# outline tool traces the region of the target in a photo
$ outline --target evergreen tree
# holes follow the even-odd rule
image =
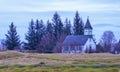
[[[6,38],[6,42],[5,40],[6,44],[7,49],[11,50],[18,49],[20,46],[20,38],[18,34],[17,36],[16,26],[14,26],[13,21],[9,27],[10,28],[8,32],[8,34],[5,34]]]
[[[40,42],[40,48],[38,50],[39,52],[44,53],[52,53],[52,51],[55,45],[55,38],[53,32],[53,27],[52,23],[48,22],[50,21],[48,19],[46,29],[46,33],[42,38]]]
[[[54,31],[53,27],[54,28],[52,23],[50,21],[49,23],[49,19],[47,22],[46,33],[50,33],[53,34],[53,29]]]
[[[82,17],[81,19],[77,10],[75,15],[74,22],[74,34],[77,35],[83,35],[84,33],[84,25],[82,19]]]
[[[24,47],[25,45],[25,49],[30,50],[35,50],[36,48],[36,39],[35,30],[35,26],[33,25],[35,25],[33,20],[32,19],[29,25],[28,32],[25,37],[27,38],[25,38],[27,41],[27,43],[25,43]]]
[[[65,26],[64,31],[66,35],[71,35],[71,25],[70,20],[68,21],[67,17],[65,21]]]
[[[60,36],[63,32],[63,25],[60,17],[56,11],[54,15],[53,14],[53,19],[52,19],[54,27],[54,33],[57,40],[61,37]]]
[[[40,34],[39,31],[40,27],[40,23],[38,19],[37,18],[35,25],[35,39],[36,43],[35,41],[36,45],[36,48],[40,47],[39,46],[40,40],[40,36],[39,38]]]
[[[45,34],[45,27],[42,20],[38,21],[40,20],[36,20],[35,29],[36,42],[36,48],[40,48],[40,43],[42,38]]]

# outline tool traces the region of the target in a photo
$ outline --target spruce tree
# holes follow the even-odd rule
[[[46,33],[50,33],[53,34],[53,29],[54,31],[53,27],[54,28],[52,23],[51,22],[50,23],[48,19],[46,29]]]
[[[74,27],[73,31],[74,29],[74,34],[77,35],[83,35],[84,33],[84,25],[82,19],[82,17],[81,19],[77,10],[74,18]]]
[[[55,45],[55,37],[53,31],[54,29],[52,28],[54,28],[52,23],[50,22],[49,21],[48,19],[46,29],[46,33],[44,37],[42,39],[41,44],[42,48],[45,48],[43,49],[45,53],[52,53],[53,49]]]
[[[61,34],[63,33],[63,25],[60,17],[58,13],[56,11],[54,15],[53,14],[53,19],[52,19],[54,27],[54,33],[57,40],[59,39]]]
[[[6,38],[6,41],[5,39],[7,49],[10,50],[18,49],[20,46],[20,37],[17,33],[16,28],[16,26],[14,26],[13,21],[9,27],[9,29],[8,34],[5,34]]]
[[[38,40],[42,40],[41,39],[45,34],[45,27],[43,21],[43,20],[38,21],[40,20],[36,20],[35,28],[36,30],[36,35],[38,39]]]
[[[36,42],[35,29],[35,25],[33,20],[32,19],[29,25],[28,32],[25,37],[25,38],[27,41],[24,46],[26,48],[24,49],[31,50],[35,50],[36,48]]]
[[[64,33],[67,35],[71,35],[71,24],[69,19],[68,21],[67,17],[65,21]]]
[[[40,46],[42,37],[45,35],[45,27],[42,20],[38,21],[40,20],[36,20],[35,29],[36,42],[36,46],[37,50],[38,48],[42,48]],[[40,50],[41,49],[39,49],[39,50]]]
[[[40,47],[39,46],[40,40],[40,36],[39,38],[40,35],[39,30],[40,26],[39,25],[40,23],[38,19],[37,18],[35,25],[35,38],[36,48]]]

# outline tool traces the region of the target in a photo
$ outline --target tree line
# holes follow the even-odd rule
[[[41,53],[48,53],[57,52],[61,52],[60,47],[61,49],[61,45],[67,35],[73,35],[71,34],[79,35],[83,35],[84,30],[83,32],[84,27],[83,24],[84,26],[82,19],[79,15],[78,11],[76,11],[74,19],[74,21],[73,25],[74,25],[72,28],[71,22],[67,17],[63,23],[60,16],[57,12],[55,12],[51,21],[49,19],[45,24],[42,19],[40,20],[38,20],[38,19],[34,21],[32,18],[31,21],[30,21],[27,33],[25,35],[25,40],[27,41],[23,42],[20,40],[20,36],[17,34],[16,27],[12,21],[11,25],[9,25],[9,29],[7,34],[5,34],[6,38],[4,42],[2,40],[2,44],[4,44],[8,50],[17,50],[21,49],[28,50],[36,50]]]
[[[20,40],[20,36],[17,34],[16,27],[13,22],[9,25],[9,29],[7,34],[5,34],[6,38],[2,43],[8,50],[36,50],[37,52],[44,53],[51,53],[55,52],[60,53],[61,51],[61,49],[62,43],[67,35],[84,35],[84,23],[77,10],[74,17],[74,18],[73,24],[71,24],[71,22],[67,17],[63,23],[60,16],[57,12],[55,12],[51,21],[49,19],[45,24],[42,19],[40,20],[38,20],[38,19],[34,21],[32,18],[29,24],[28,30],[25,35],[25,40],[27,41],[23,42]],[[113,42],[114,38],[113,39],[114,35],[113,33],[108,31],[107,34],[109,35],[103,35],[100,41],[97,46],[97,52],[111,52],[111,48],[113,47],[117,49],[120,45],[119,43],[117,43]],[[109,40],[111,41],[106,41]],[[110,47],[110,51],[109,49]],[[111,39],[113,40],[110,40]],[[115,46],[112,46],[113,45]]]

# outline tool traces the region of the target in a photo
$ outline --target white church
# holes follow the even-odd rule
[[[93,37],[92,31],[93,29],[90,23],[89,18],[87,18],[87,21],[84,27],[84,35],[70,35],[66,37],[63,43],[62,48],[62,53],[67,53],[71,54],[78,53],[92,53],[96,52],[96,44]]]

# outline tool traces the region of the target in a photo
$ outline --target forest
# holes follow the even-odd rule
[[[78,11],[76,11],[75,15],[73,19],[74,19],[73,23],[68,19],[70,18],[66,18],[64,22],[62,20],[59,14],[56,11],[53,15],[53,18],[45,23],[42,19],[35,19],[37,20],[31,19],[31,21],[29,23],[28,30],[25,35],[25,41],[21,41],[20,36],[17,32],[17,28],[14,24],[14,22],[11,22],[10,26],[9,24],[9,29],[7,33],[5,34],[6,38],[6,39],[1,40],[1,50],[9,50],[26,51],[33,51],[41,53],[61,53],[61,49],[62,45],[63,42],[66,37],[66,36],[71,35],[84,35],[84,23],[81,16],[80,16]],[[96,53],[108,53],[119,54],[120,52],[120,40],[118,43],[115,37],[113,32],[111,31],[105,31],[102,36],[99,42],[97,43],[96,44],[97,49]]]

